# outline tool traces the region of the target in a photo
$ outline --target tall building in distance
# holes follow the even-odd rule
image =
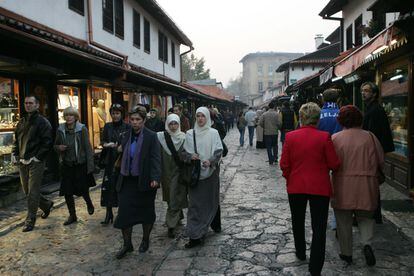
[[[284,81],[284,73],[276,73],[276,70],[280,65],[304,55],[303,53],[268,52],[257,52],[255,53],[250,53],[243,57],[239,62],[243,64],[242,81],[243,92],[240,96],[240,100],[250,105],[253,98],[259,96],[266,89]]]

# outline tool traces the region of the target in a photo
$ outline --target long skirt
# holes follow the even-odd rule
[[[189,202],[186,233],[190,239],[199,239],[206,235],[211,224],[217,212],[219,204],[219,169],[216,169],[209,178],[202,180],[194,187],[189,187]]]
[[[139,177],[124,177],[121,190],[118,193],[118,213],[114,223],[114,228],[123,229],[131,227],[137,224],[153,224],[156,218],[155,207],[155,199],[157,190],[144,191],[140,191],[138,185],[139,181]]]
[[[61,172],[61,176],[62,176],[59,196],[66,196],[64,195],[71,196],[75,195],[77,196],[81,196],[88,193],[90,187],[92,187],[96,185],[92,174],[88,175],[87,172],[87,167],[86,163],[78,165],[68,166],[62,163]]]

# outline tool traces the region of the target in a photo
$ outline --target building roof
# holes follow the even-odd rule
[[[325,40],[332,43],[335,43],[340,41],[340,28],[341,30],[340,26],[338,27],[330,34],[329,34]]]
[[[224,90],[220,88],[216,85],[202,85],[191,83],[185,83],[185,85],[195,89],[203,94],[210,96],[217,99],[226,101],[231,102],[235,101],[234,100],[234,96],[228,93]]]
[[[282,72],[287,70],[291,64],[327,64],[331,62],[334,58],[338,56],[340,52],[341,44],[340,42],[336,42],[338,43],[331,44],[328,46],[313,52],[306,55],[290,61],[285,63],[281,65],[277,68],[276,72]]]
[[[159,22],[163,25],[164,28],[170,32],[173,36],[177,38],[180,43],[189,47],[194,47],[191,41],[170,17],[161,7],[155,0],[135,0],[141,6],[149,13]]]
[[[305,55],[303,53],[299,53],[283,52],[257,52],[255,53],[250,53],[244,56],[239,62],[242,63],[248,59],[256,58],[261,57],[277,57],[281,56],[286,57],[292,59]]]
[[[330,0],[328,3],[322,10],[319,14],[322,17],[329,17],[338,12],[341,11],[344,6],[348,4],[348,0]]]

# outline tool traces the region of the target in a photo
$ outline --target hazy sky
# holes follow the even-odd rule
[[[315,51],[314,34],[323,34],[326,38],[340,23],[336,21],[323,20],[318,14],[329,1],[325,0],[258,0],[254,1],[242,0],[156,0],[161,6],[191,40],[195,48],[195,56],[205,58],[207,67],[211,69],[211,77],[226,84],[230,78],[234,78],[243,70],[239,61],[246,54],[259,51],[308,52]]]

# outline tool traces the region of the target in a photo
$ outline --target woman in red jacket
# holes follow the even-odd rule
[[[335,151],[329,132],[320,131],[316,127],[320,117],[320,109],[316,103],[308,103],[301,106],[299,112],[299,116],[301,125],[300,129],[287,133],[283,148],[280,166],[286,179],[288,196],[292,219],[292,226],[295,243],[296,255],[299,260],[306,260],[306,252],[305,231],[304,227],[307,202],[309,201],[310,206],[312,230],[313,235],[311,249],[309,267],[309,272],[313,275],[320,275],[324,263],[325,255],[326,231],[330,196],[332,191],[329,172],[339,168],[340,162]]]

